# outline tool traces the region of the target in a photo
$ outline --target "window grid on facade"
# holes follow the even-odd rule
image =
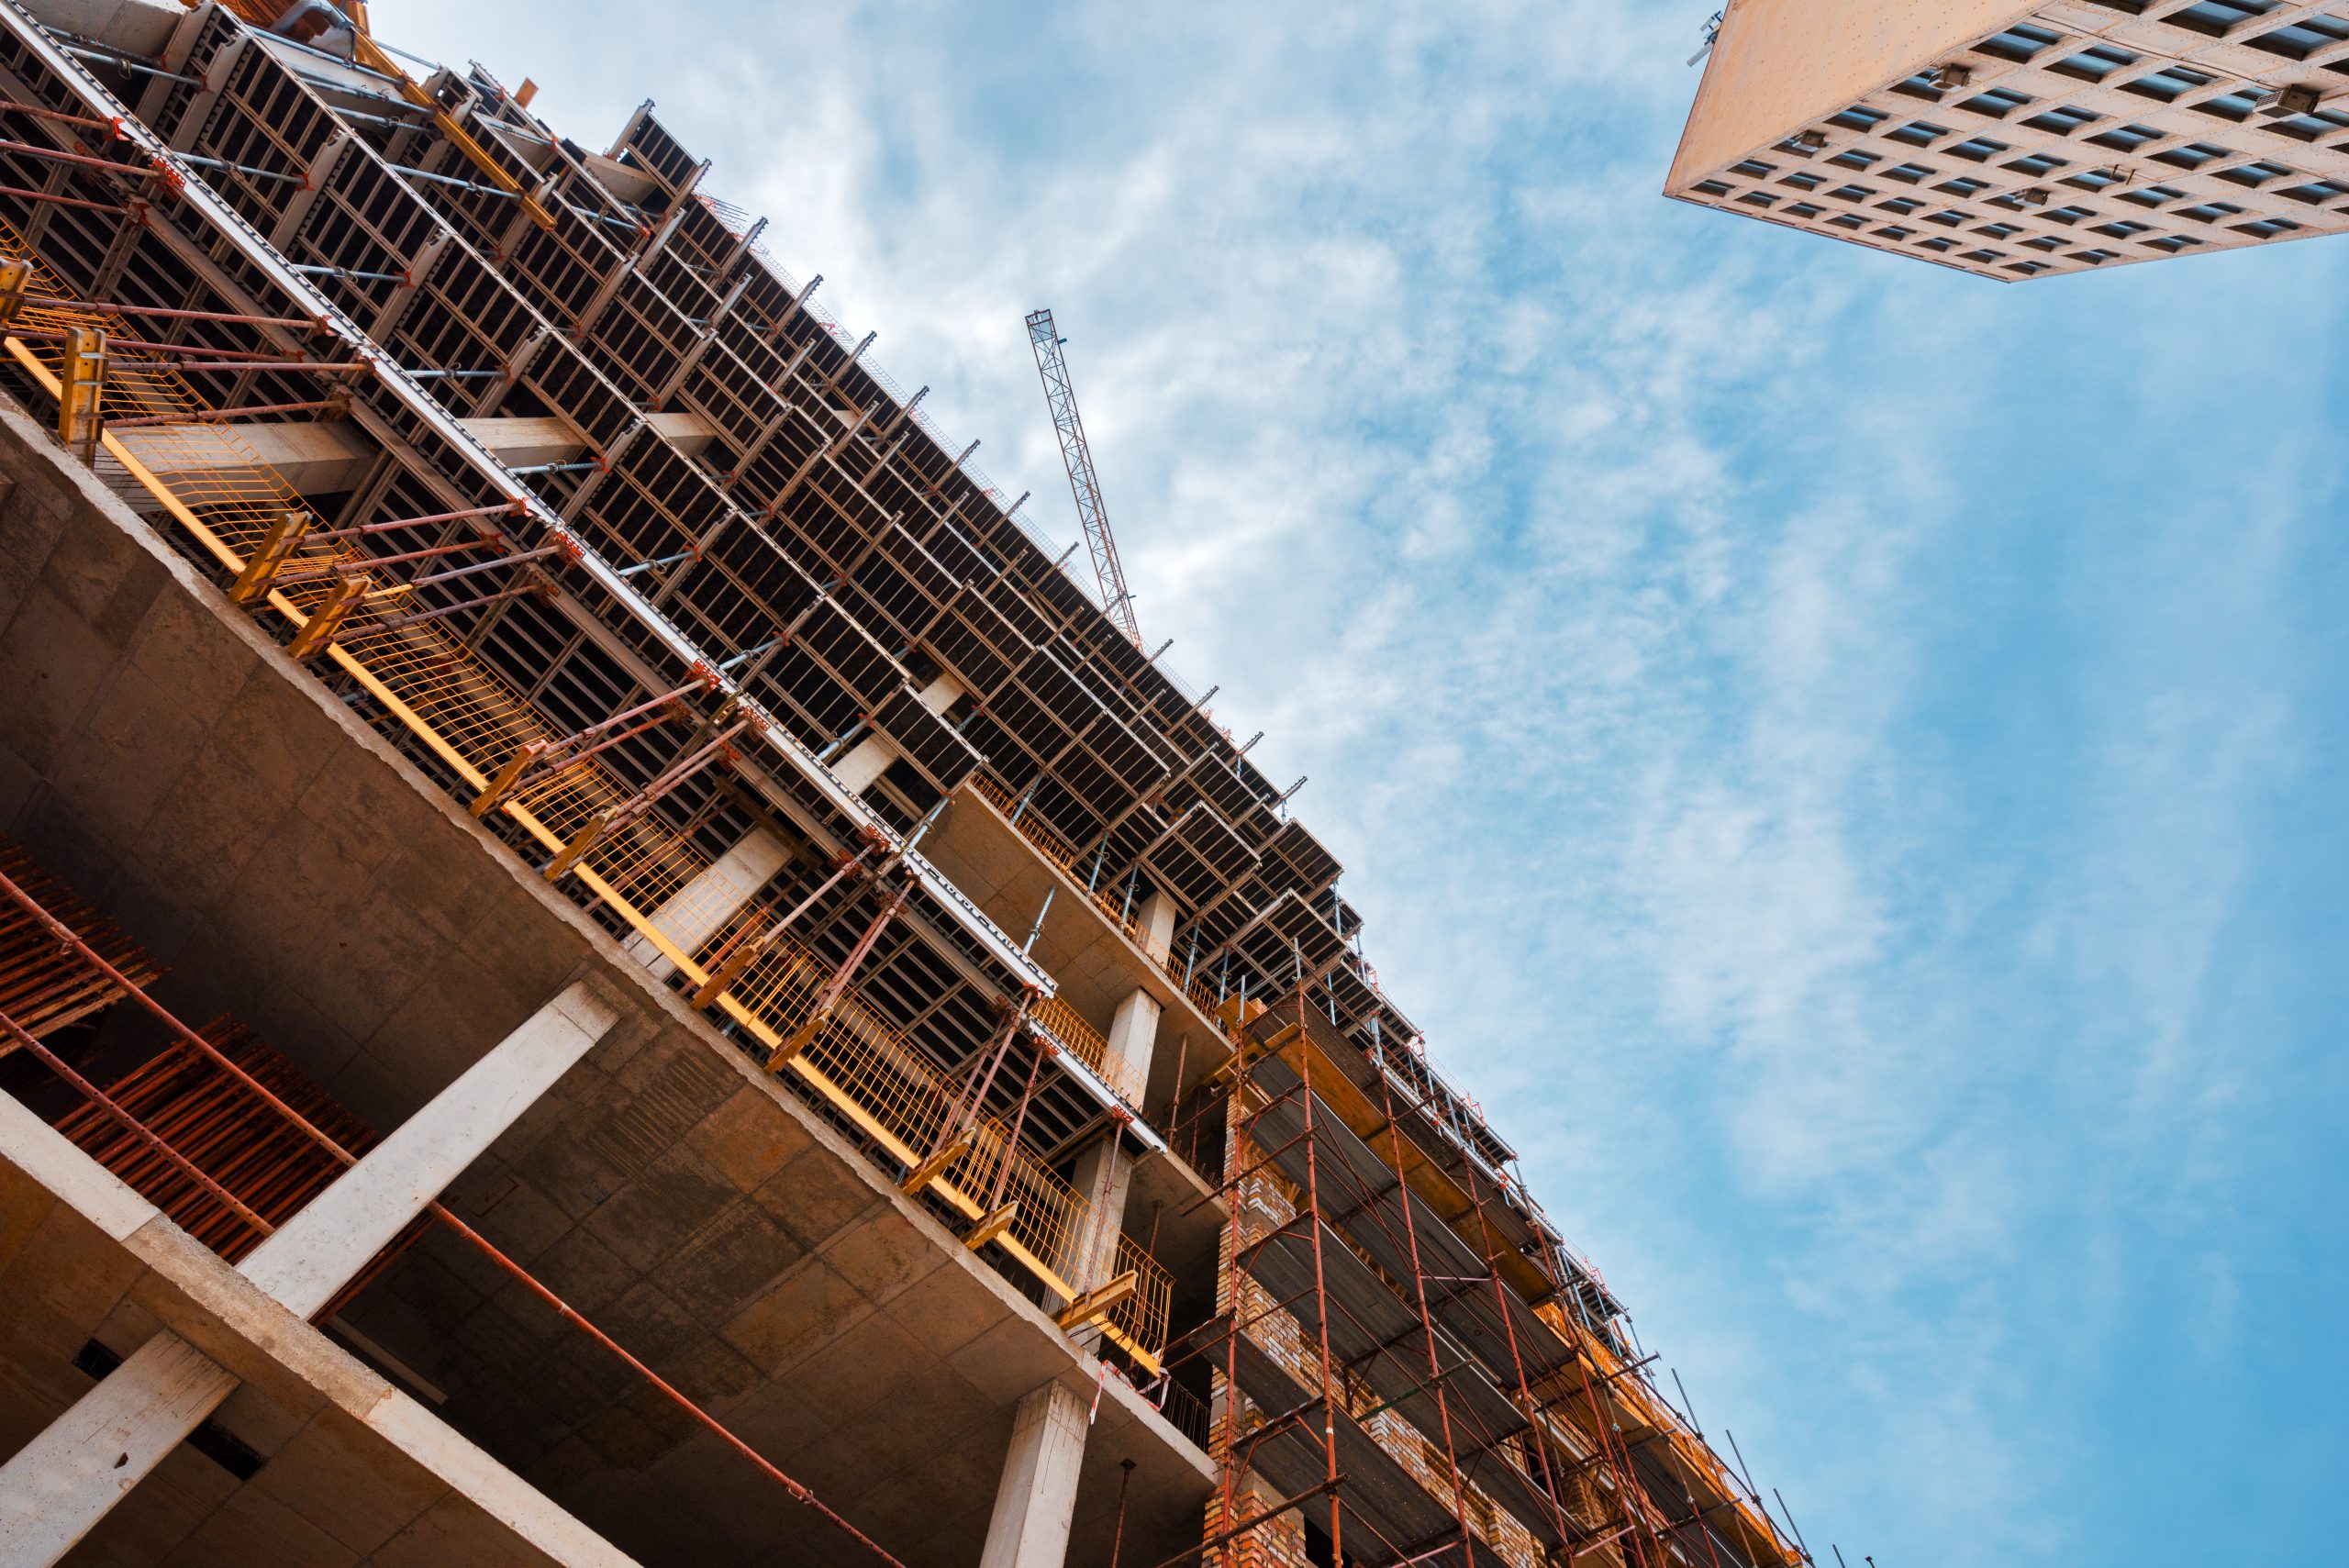
[[[1898,76],[1805,124],[1779,128],[1771,141],[1668,194],[2009,281],[2336,231],[2349,227],[2349,0],[2053,0],[2037,14],[1931,59],[1905,62]],[[1798,183],[1779,172],[1790,159],[1933,191],[1950,205],[1879,201],[1873,186],[1803,176],[1798,188],[1823,189],[1829,204],[1744,201],[1759,185]],[[1914,225],[1871,222],[1842,203],[1918,216]],[[1942,238],[1951,228],[1992,241],[1958,250]],[[2099,244],[2082,250],[2065,234],[2096,233]]]

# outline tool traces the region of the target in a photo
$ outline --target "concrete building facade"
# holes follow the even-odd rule
[[[2333,0],[2065,0],[2021,6],[2007,0],[1728,0],[1665,190],[1670,196],[2009,281],[2338,232],[2349,223],[2349,8]]]
[[[1791,1564],[1800,1549],[1658,1390],[1617,1301],[1542,1215],[1501,1140],[1375,981],[1336,862],[1197,695],[1127,639],[954,444],[767,253],[646,105],[600,153],[566,139],[482,70],[408,72],[351,6],[0,0],[0,1568],[51,1563],[1203,1563]]]

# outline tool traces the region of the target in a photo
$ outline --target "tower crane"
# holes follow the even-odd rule
[[[1073,491],[1084,537],[1090,552],[1107,613],[1132,644],[1140,649],[1141,639],[1073,389],[1060,338],[1050,309],[1039,309],[1026,317],[1030,340]]]

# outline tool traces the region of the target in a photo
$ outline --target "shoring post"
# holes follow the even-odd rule
[[[1333,1561],[1343,1562],[1342,1512],[1339,1489],[1341,1479],[1335,1430],[1333,1363],[1330,1342],[1326,1282],[1318,1186],[1318,1158],[1315,1142],[1315,1096],[1312,1089],[1310,1044],[1304,1035],[1301,1022],[1307,999],[1301,976],[1296,991],[1299,1020],[1297,1065],[1301,1082],[1299,1099],[1303,1113],[1306,1158],[1306,1211],[1311,1218],[1309,1235],[1313,1254],[1324,1439],[1326,1454],[1330,1553]]]
[[[795,921],[853,871],[863,865],[873,851],[869,848],[843,861],[825,881],[751,940],[743,940],[739,937],[719,951],[707,979],[692,995],[690,1005],[697,1010],[708,1008],[785,936]]]
[[[668,720],[674,705],[687,695],[709,689],[711,682],[705,676],[617,713],[564,738],[529,741],[517,750],[468,806],[472,815],[482,819],[525,784],[526,776],[536,767],[545,767],[545,776],[552,777],[619,743]]]
[[[1045,1062],[1052,1051],[1040,1040],[1033,1041],[1039,1047],[1031,1065],[1030,1073],[1008,1130],[996,1177],[987,1203],[988,1214],[973,1234],[979,1239],[965,1241],[974,1251],[1004,1228],[1008,1228],[1018,1207],[1016,1203],[1007,1204],[1005,1199],[1013,1152],[1017,1146]],[[995,1232],[980,1236],[1000,1215],[1004,1225]]]
[[[1552,1506],[1554,1524],[1564,1540],[1571,1537],[1557,1479],[1550,1460],[1550,1443],[1545,1429],[1546,1414],[1533,1398],[1518,1340],[1497,1262],[1499,1251],[1485,1211],[1479,1178],[1472,1162],[1466,1166],[1470,1183],[1469,1195],[1477,1217],[1483,1247],[1495,1294],[1496,1307],[1501,1318],[1518,1385],[1520,1409],[1531,1429],[1531,1445],[1540,1464],[1542,1483]],[[1393,1123],[1392,1091],[1386,1073],[1380,1073],[1386,1091],[1388,1119]]]
[[[1437,1349],[1436,1334],[1426,1294],[1427,1278],[1417,1242],[1416,1225],[1408,1182],[1403,1179],[1405,1166],[1391,1086],[1383,1072],[1380,1080],[1393,1167],[1397,1173],[1398,1202],[1403,1213],[1405,1239],[1411,1268],[1414,1296],[1427,1353],[1429,1378],[1436,1401],[1444,1459],[1451,1479],[1455,1518],[1464,1540],[1471,1539],[1464,1484],[1454,1443],[1449,1403]],[[1310,1039],[1300,1035],[1300,1059],[1311,1051]],[[1300,1025],[1306,1000],[1301,984],[1298,998]],[[1500,1306],[1506,1325],[1508,1309],[1504,1301]]]
[[[662,798],[718,759],[730,755],[729,741],[751,725],[747,717],[739,719],[628,799],[589,819],[549,863],[543,874],[550,883],[560,883],[585,856],[615,832],[644,816]]]

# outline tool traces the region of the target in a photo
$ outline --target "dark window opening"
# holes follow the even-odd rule
[[[2153,141],[2162,139],[2167,133],[2156,128],[2135,124],[2119,127],[2087,139],[2089,144],[2121,152],[2132,152]]]
[[[2154,154],[2154,161],[2194,172],[2212,161],[2233,156],[2232,150],[2208,143],[2188,143]]]
[[[1956,106],[1960,109],[1985,117],[2002,119],[2015,111],[2036,101],[2030,96],[2004,88],[1991,88]]]
[[[1885,133],[1887,139],[1917,147],[1928,147],[1940,139],[1952,133],[1948,129],[1919,120]]]
[[[1843,128],[1864,132],[1867,131],[1889,117],[1886,113],[1863,106],[1854,106],[1829,119],[1827,123]]]
[[[2246,120],[2257,107],[2263,95],[2258,88],[2243,88],[2205,100],[2191,106],[2194,112],[2237,123]]]
[[[2113,46],[2095,46],[2048,67],[2051,72],[2094,83],[2100,82],[2115,72],[2140,62],[2142,57]]]
[[[2349,39],[2349,22],[2321,13],[2300,17],[2294,21],[2246,40],[2250,48],[2298,61]]]
[[[2282,0],[2199,0],[2195,4],[2160,18],[2168,25],[2206,36],[2222,38],[2234,29],[2276,9]]]
[[[2188,67],[2173,65],[2120,85],[2119,90],[2168,103],[2193,90],[2210,85],[2216,81],[2216,77]]]
[[[2018,63],[2026,62],[2062,40],[2063,35],[2033,25],[2019,24],[1976,45],[1977,51]]]
[[[2257,187],[2277,179],[2292,175],[2296,172],[2280,164],[2262,160],[2218,172],[2215,177],[2252,188]]]
[[[1977,162],[1987,161],[1999,153],[2013,150],[2009,145],[1986,138],[1975,138],[1949,150],[1949,155]]]

